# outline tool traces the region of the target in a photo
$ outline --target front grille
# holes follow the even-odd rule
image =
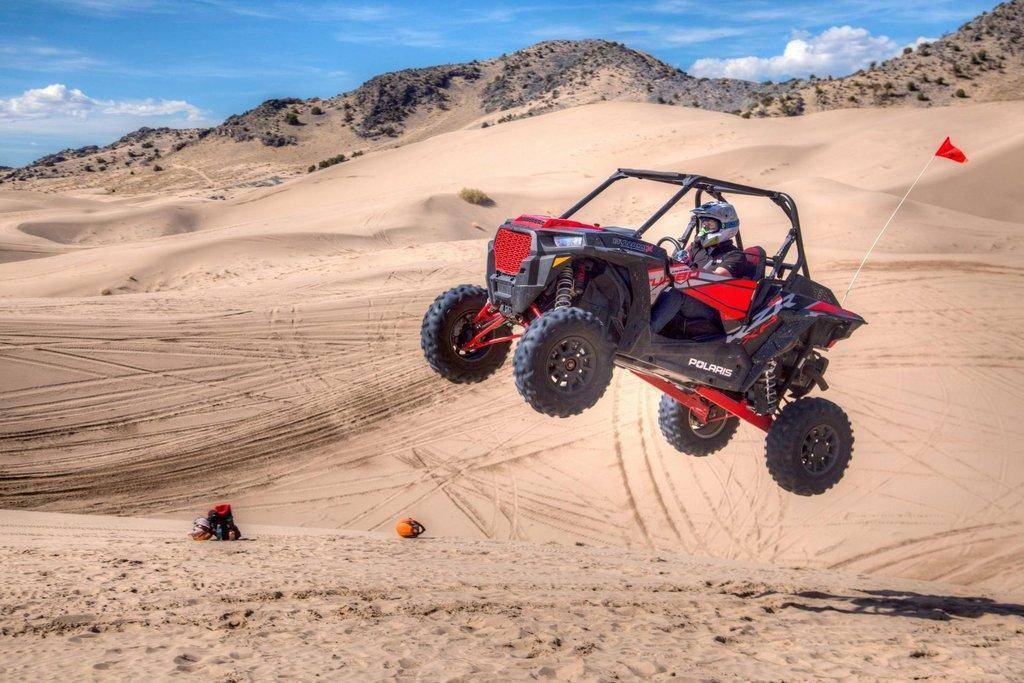
[[[494,243],[494,261],[496,270],[513,275],[518,274],[523,260],[530,256],[531,240],[531,235],[502,228],[498,230]]]

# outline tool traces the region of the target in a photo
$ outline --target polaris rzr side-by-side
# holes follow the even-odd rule
[[[796,204],[790,195],[691,174],[620,169],[558,218],[525,214],[500,226],[487,252],[487,288],[463,284],[439,296],[425,313],[420,341],[428,364],[452,383],[479,382],[494,373],[506,360],[513,340],[519,338],[512,365],[518,391],[535,410],[552,416],[571,417],[596,404],[610,382],[614,366],[624,367],[663,392],[658,415],[661,431],[669,443],[682,453],[704,457],[726,446],[742,419],[766,432],[766,464],[771,475],[782,488],[804,496],[824,493],[841,479],[852,456],[853,436],[848,417],[837,404],[808,394],[815,388],[828,389],[823,377],[829,362],[822,354],[866,321],[841,307],[832,292],[809,277]],[[736,219],[732,257],[741,260],[746,270],[739,276],[701,263],[701,215],[722,226],[711,210],[726,206],[726,195],[760,196],[776,203],[791,225],[773,257],[760,247],[743,248]],[[637,229],[580,223],[570,218],[614,183],[628,177],[678,186],[671,198]],[[681,238],[666,237],[653,244],[640,238],[689,192],[694,192],[694,216]],[[705,195],[716,201],[702,205]]]

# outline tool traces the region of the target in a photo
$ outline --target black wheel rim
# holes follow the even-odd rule
[[[831,470],[838,458],[840,442],[838,433],[833,427],[827,424],[821,424],[812,427],[805,436],[801,448],[801,462],[805,470],[811,475],[820,476]]]
[[[712,438],[720,434],[725,427],[726,421],[726,416],[721,415],[720,411],[717,406],[712,406],[709,410],[706,422],[702,422],[695,415],[691,409],[688,413],[688,420],[690,428],[694,434],[701,438],[708,439]]]
[[[471,362],[478,361],[487,355],[491,350],[491,346],[485,346],[466,352],[463,347],[477,334],[478,330],[473,323],[477,313],[471,309],[455,320],[450,331],[449,339],[452,350],[463,360]]]
[[[568,337],[555,344],[548,356],[547,369],[549,378],[556,389],[565,393],[572,393],[588,386],[594,374],[596,355],[594,348],[587,340],[580,337]]]

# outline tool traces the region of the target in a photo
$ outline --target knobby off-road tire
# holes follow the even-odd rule
[[[593,406],[603,395],[612,377],[614,347],[606,340],[604,326],[592,313],[576,307],[563,307],[548,312],[532,322],[520,341],[513,358],[514,379],[520,394],[537,411],[551,416],[566,417],[576,415]]]
[[[659,405],[659,424],[661,431],[667,442],[680,452],[692,456],[703,457],[718,451],[727,445],[738,428],[739,420],[735,415],[719,420],[725,412],[713,405],[709,415],[712,419],[704,426],[691,414],[691,410],[664,393]]]
[[[772,477],[781,488],[796,494],[806,496],[822,494],[838,483],[843,476],[852,457],[854,438],[848,417],[838,405],[819,397],[800,399],[786,406],[781,412],[768,432],[765,449],[766,465]]]
[[[483,347],[468,353],[459,351],[460,347],[470,340],[475,334],[472,321],[487,301],[487,290],[473,285],[459,285],[436,298],[425,314],[421,327],[421,345],[426,359],[431,368],[447,380],[456,383],[473,383],[483,381],[501,367],[507,357],[511,345],[510,341]],[[498,328],[499,337],[505,333],[505,328]]]

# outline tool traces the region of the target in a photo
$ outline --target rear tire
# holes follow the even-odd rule
[[[705,425],[701,425],[689,408],[681,404],[667,394],[663,394],[659,406],[659,424],[661,431],[667,442],[680,452],[691,456],[704,457],[720,450],[728,444],[738,428],[739,419],[733,416],[709,422]],[[714,412],[722,410],[716,406],[711,406],[712,413],[708,417],[722,417]]]
[[[532,322],[520,340],[513,359],[514,376],[519,393],[538,412],[557,417],[569,417],[580,413],[596,404],[605,391],[612,377],[614,347],[606,340],[604,326],[592,313],[576,307],[563,307],[547,312]]]
[[[765,449],[767,467],[772,477],[781,488],[796,494],[806,496],[822,494],[839,482],[852,459],[854,438],[848,417],[838,405],[819,397],[800,399],[786,406],[781,412],[768,432]]]
[[[460,285],[437,297],[425,314],[421,327],[421,345],[426,359],[431,368],[447,380],[456,383],[473,383],[483,381],[501,367],[509,352],[511,341],[487,346],[468,353],[458,350],[476,334],[472,322],[476,315],[488,300],[487,291],[481,287],[470,285]],[[496,332],[500,337],[504,328],[499,328]]]

